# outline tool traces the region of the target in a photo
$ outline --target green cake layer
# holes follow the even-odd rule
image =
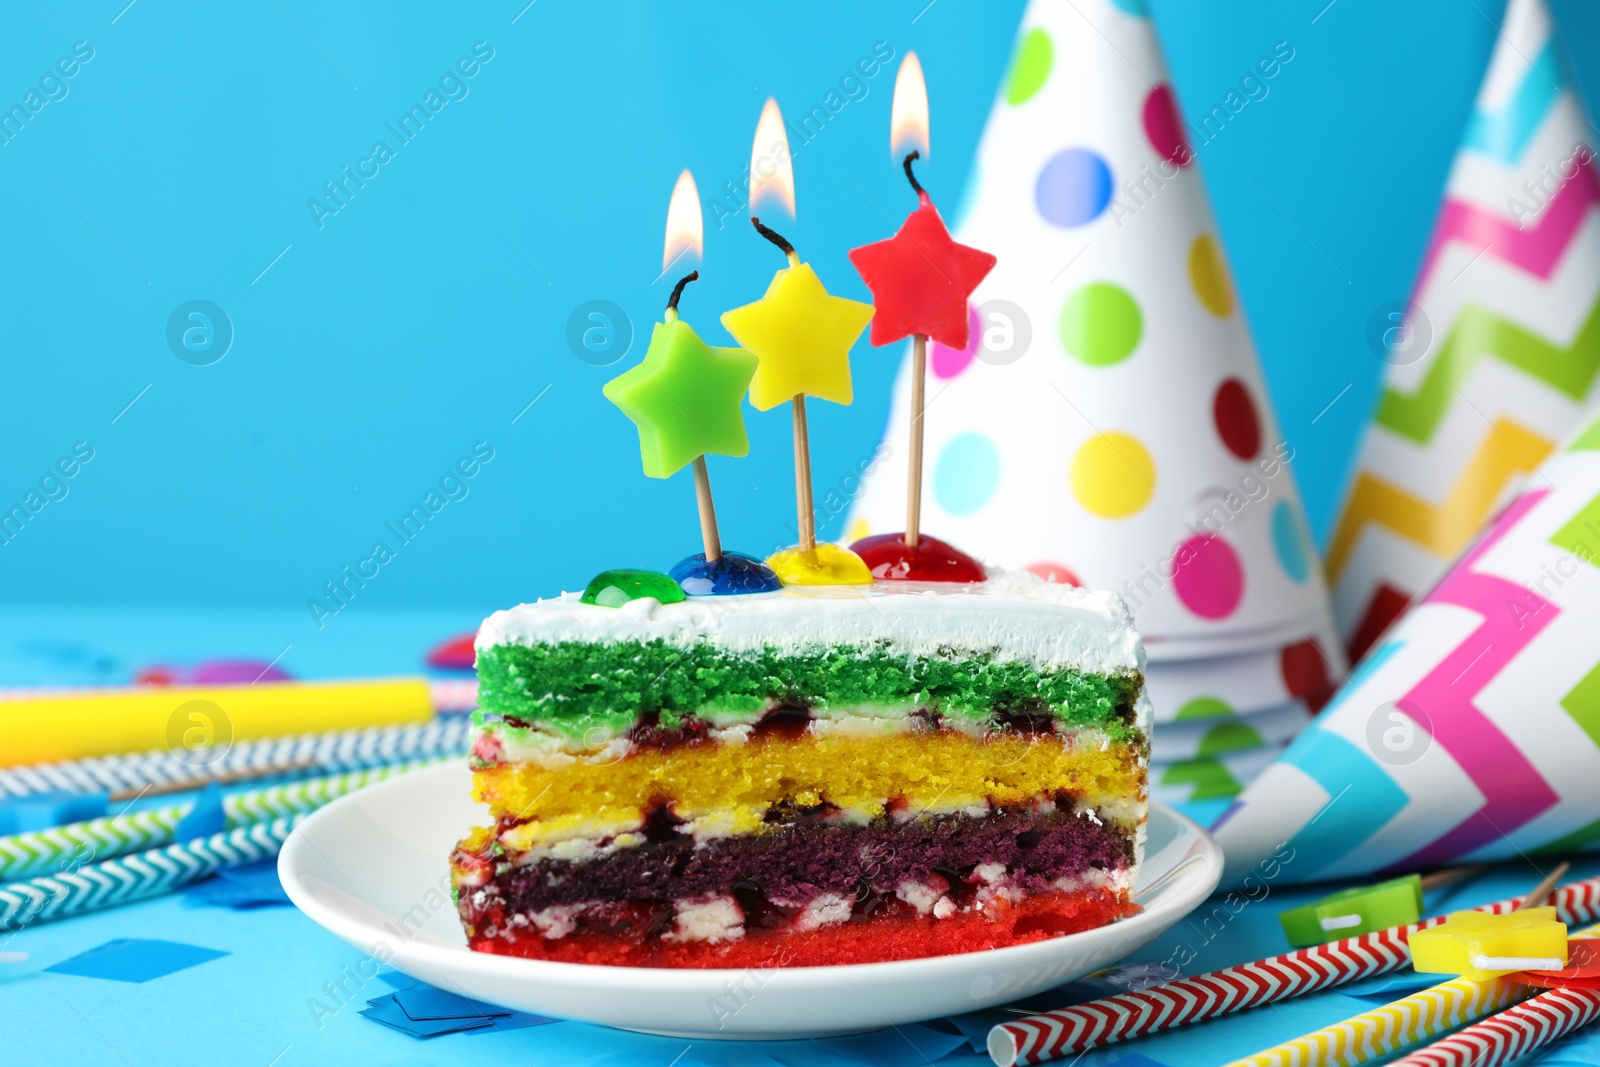
[[[830,708],[921,707],[958,720],[980,723],[1005,715],[1047,716],[1070,728],[1098,727],[1113,745],[1143,740],[1134,707],[1143,680],[1137,672],[1103,675],[1070,670],[1042,670],[1029,663],[944,650],[940,658],[911,656],[882,649],[836,646],[809,652],[731,652],[707,643],[684,647],[658,640],[649,642],[499,644],[478,651],[479,705],[485,711],[516,718],[572,739],[597,729],[611,737],[624,732],[643,717],[657,717],[660,727],[673,730],[690,714],[724,725],[755,721],[770,706],[794,703],[824,716]]]

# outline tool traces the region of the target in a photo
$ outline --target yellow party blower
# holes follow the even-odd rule
[[[426,680],[419,678],[331,682],[280,682],[214,687],[153,687],[99,691],[81,690],[54,695],[0,700],[0,767],[156,750],[220,751],[236,741],[364,727],[422,722],[432,718],[433,708]]]

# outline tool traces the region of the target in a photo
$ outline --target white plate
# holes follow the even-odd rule
[[[357,967],[369,978],[382,963],[442,988],[515,1009],[630,1029],[695,1038],[776,1039],[850,1033],[989,1007],[1043,990],[1108,965],[1158,937],[1208,896],[1222,875],[1222,855],[1216,843],[1198,825],[1158,803],[1151,806],[1148,857],[1139,884],[1141,914],[1101,928],[1011,948],[899,962],[754,971],[606,967],[497,956],[469,951],[449,894],[448,855],[470,827],[487,822],[485,810],[470,799],[470,773],[463,762],[425,769],[371,786],[335,801],[311,816],[287,839],[279,859],[279,874],[290,898],[308,917],[370,956]]]

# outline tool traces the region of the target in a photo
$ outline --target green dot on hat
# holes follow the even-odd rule
[[[1029,31],[1020,42],[1014,57],[1006,89],[1006,99],[1009,104],[1020,105],[1035,96],[1047,79],[1053,65],[1054,49],[1049,35],[1042,29],[1036,28]]]
[[[1062,347],[1075,359],[1095,367],[1118,363],[1133,353],[1142,336],[1143,317],[1137,302],[1123,287],[1107,282],[1092,282],[1078,289],[1063,306],[1058,325]]]

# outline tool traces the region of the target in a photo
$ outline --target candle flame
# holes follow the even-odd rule
[[[914,52],[908,52],[898,70],[891,109],[891,154],[897,161],[910,151],[918,150],[925,159],[930,152],[929,112],[926,85],[920,61]]]
[[[792,220],[796,215],[795,185],[790,151],[785,126],[775,99],[769,98],[764,105],[754,136],[750,169],[749,206],[753,213],[762,210],[761,205],[768,202],[782,206]]]
[[[676,181],[667,212],[662,273],[666,273],[680,258],[692,253],[693,262],[698,262],[703,255],[703,222],[701,206],[696,184],[689,169],[684,169]]]

